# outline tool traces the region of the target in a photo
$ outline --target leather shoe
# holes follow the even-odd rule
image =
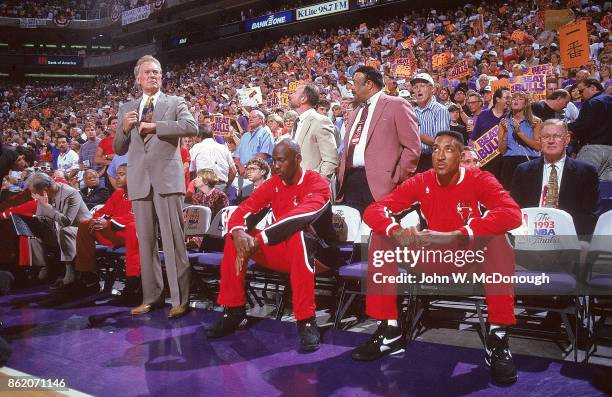
[[[163,302],[154,302],[156,303],[148,304],[144,304],[144,303],[132,309],[131,309],[130,313],[133,315],[140,315],[148,313],[156,309],[163,307]]]
[[[182,304],[184,305],[174,306],[169,310],[167,317],[170,319],[178,318],[186,314],[187,313],[189,308],[187,304]]]

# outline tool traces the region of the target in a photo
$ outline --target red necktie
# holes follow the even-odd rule
[[[356,127],[354,134],[353,134],[349,143],[347,155],[346,160],[347,165],[346,170],[352,169],[354,151],[357,144],[359,143],[368,114],[369,104],[370,103],[366,103],[362,110],[361,117]]]

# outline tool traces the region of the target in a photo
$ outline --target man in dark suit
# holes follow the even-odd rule
[[[599,184],[597,172],[592,165],[566,156],[566,149],[570,141],[570,135],[563,121],[556,119],[549,119],[543,123],[540,136],[542,157],[520,164],[514,172],[511,190],[511,194],[521,208],[536,207],[554,207],[568,212],[573,218],[576,230],[579,235],[591,235],[597,220],[596,215],[599,203]]]
[[[84,172],[83,179],[86,187],[80,190],[82,196],[87,208],[91,210],[94,207],[105,203],[109,197],[109,192],[107,188],[99,186],[99,181],[100,179],[96,171],[89,169]]]
[[[362,104],[347,117],[346,132],[338,177],[338,201],[357,209],[362,213],[366,207],[376,200],[380,200],[402,182],[414,174],[418,163],[421,149],[418,124],[414,111],[406,99],[386,95],[382,91],[384,85],[382,73],[370,66],[361,66],[354,74],[354,93],[356,101]]]
[[[113,146],[116,154],[121,155],[128,153],[128,193],[136,219],[136,228],[139,241],[143,290],[143,304],[131,310],[132,315],[144,314],[164,305],[164,283],[158,249],[156,231],[159,224],[164,252],[165,266],[171,298],[172,307],[168,314],[168,318],[178,318],[188,311],[190,271],[184,238],[184,226],[182,212],[185,190],[184,172],[180,152],[180,138],[184,136],[195,136],[198,132],[198,127],[183,98],[161,93],[162,73],[160,62],[149,54],[139,59],[134,70],[136,81],[143,93],[142,97],[126,103],[119,108],[120,127],[115,135]]]

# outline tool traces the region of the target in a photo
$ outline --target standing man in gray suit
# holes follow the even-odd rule
[[[198,131],[197,125],[183,98],[161,93],[162,73],[160,61],[149,55],[145,55],[138,60],[134,70],[136,81],[143,93],[142,97],[122,105],[117,113],[120,124],[113,143],[115,154],[122,155],[128,152],[128,192],[135,214],[137,235],[139,239],[143,289],[143,304],[131,310],[132,315],[139,315],[164,306],[162,269],[158,253],[156,231],[159,224],[163,246],[166,272],[170,290],[172,307],[168,314],[169,319],[183,316],[188,310],[190,271],[184,239],[182,207],[185,190],[184,176],[180,153],[180,138],[184,136],[196,136]]]
[[[292,135],[301,148],[302,160],[301,167],[306,170],[313,170],[329,180],[335,174],[340,162],[337,152],[337,147],[335,139],[333,122],[327,117],[318,113],[315,108],[319,100],[319,93],[317,87],[313,84],[299,84],[294,93],[290,95],[289,101],[292,108],[298,112],[299,116],[295,124],[295,129]]]

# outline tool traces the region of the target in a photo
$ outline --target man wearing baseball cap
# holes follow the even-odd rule
[[[419,124],[421,143],[421,153],[416,173],[426,171],[432,167],[432,146],[436,132],[450,130],[450,115],[446,107],[436,101],[434,94],[434,80],[428,73],[418,73],[411,81],[413,92],[413,98],[416,100],[417,106],[415,110]]]

